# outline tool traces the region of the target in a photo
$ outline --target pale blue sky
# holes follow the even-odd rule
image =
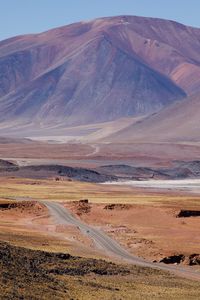
[[[93,19],[97,17],[120,15],[126,14],[152,17],[156,17],[174,20],[191,26],[200,27],[200,0],[0,0],[0,40],[13,36],[28,33],[35,33],[47,30],[48,29],[83,20]]]

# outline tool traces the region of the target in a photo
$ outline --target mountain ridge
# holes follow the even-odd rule
[[[200,49],[200,29],[183,25],[174,21],[132,16],[119,16],[102,18],[87,22],[81,22],[46,31],[42,33],[15,37],[0,42],[0,122],[13,121],[24,124],[30,120],[36,123],[48,124],[54,122],[66,122],[66,126],[77,125],[110,121],[123,117],[136,116],[151,114],[189,95],[197,92],[200,88],[200,59],[198,53]],[[181,45],[183,38],[185,43]]]
[[[123,143],[140,143],[143,141],[151,143],[184,143],[188,144],[199,143],[200,141],[199,125],[200,107],[199,103],[200,101],[200,94],[196,94],[178,103],[175,103],[158,112],[148,116],[145,118],[134,123],[118,132],[106,137],[104,141],[115,142],[119,140]]]

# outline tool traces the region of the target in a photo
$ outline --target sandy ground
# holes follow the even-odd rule
[[[36,141],[25,143],[15,141],[7,143],[2,143],[0,140],[0,158],[22,159],[23,160],[31,159],[50,160],[57,160],[59,161],[66,160],[70,163],[70,160],[77,160],[86,165],[91,159],[94,167],[96,161],[102,164],[106,164],[107,161],[120,163],[127,163],[137,165],[139,164],[145,166],[169,165],[172,161],[177,160],[185,161],[194,160],[198,160],[200,157],[200,146],[198,143],[194,144],[186,143],[142,143],[116,144],[91,142],[91,143],[76,142],[72,143],[63,143],[59,143]]]
[[[199,253],[200,237],[200,217],[180,218],[175,218],[181,209],[195,209],[200,210],[200,196],[183,192],[174,192],[166,190],[157,192],[148,190],[144,191],[143,188],[125,186],[101,185],[66,181],[56,182],[52,180],[34,180],[24,179],[6,178],[1,180],[0,193],[0,197],[4,203],[6,198],[14,198],[18,197],[19,200],[36,199],[40,200],[45,199],[59,202],[66,206],[77,216],[82,220],[87,223],[103,230],[116,240],[133,254],[152,260],[159,260],[166,256],[177,254],[183,254],[187,256],[195,253]],[[0,238],[7,241],[10,240],[21,245],[27,244],[31,247],[54,250],[55,249],[63,250],[82,255],[98,257],[102,257],[104,254],[95,250],[93,242],[89,239],[81,234],[78,228],[71,226],[64,226],[56,225],[53,219],[49,217],[48,211],[39,205],[8,209],[6,210],[0,210]],[[81,199],[89,199],[89,204],[84,207],[78,201]]]
[[[200,218],[190,218],[184,219],[180,218],[176,218],[176,216],[179,211],[178,205],[175,207],[150,206],[134,205],[113,205],[91,204],[89,212],[80,214],[80,210],[75,203],[65,205],[69,208],[85,222],[94,226],[99,227],[115,239],[133,254],[152,260],[161,260],[163,257],[178,254],[190,255],[194,253],[199,253],[200,237]]]
[[[18,246],[28,247],[32,249],[36,249],[54,251],[60,251],[69,252],[75,255],[90,257],[105,257],[102,253],[95,249],[93,242],[81,233],[78,228],[70,225],[57,225],[54,220],[49,214],[48,209],[40,203],[29,200],[30,201],[22,201],[0,200],[0,240],[13,243]],[[4,209],[1,208],[1,204],[9,203],[11,206],[14,202],[17,206]]]

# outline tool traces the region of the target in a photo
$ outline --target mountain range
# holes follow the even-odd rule
[[[0,134],[12,133],[18,128],[26,128],[26,134],[30,130],[49,128],[65,128],[110,122],[125,118],[140,118],[135,123],[128,122],[126,127],[110,136],[109,141],[116,140],[128,141],[135,139],[163,139],[163,134],[171,140],[176,139],[178,134],[191,136],[198,140],[198,121],[200,114],[200,109],[198,103],[200,92],[200,29],[183,25],[173,21],[132,16],[120,16],[118,17],[102,18],[90,21],[77,23],[54,29],[42,33],[14,37],[0,42]],[[178,133],[174,135],[174,125]],[[95,129],[87,129],[93,132]]]

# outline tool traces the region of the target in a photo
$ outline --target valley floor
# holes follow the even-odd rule
[[[1,247],[6,248],[9,253],[19,253],[28,261],[26,266],[22,266],[21,260],[12,258],[12,263],[1,261],[4,275],[0,279],[0,286],[4,292],[2,299],[10,299],[12,294],[14,299],[18,299],[20,293],[28,300],[27,289],[33,279],[33,291],[37,288],[45,292],[41,295],[36,295],[34,299],[89,299],[150,299],[196,299],[200,298],[199,289],[199,282],[195,280],[200,272],[200,217],[198,213],[200,209],[200,197],[197,187],[199,182],[186,182],[186,189],[181,186],[175,189],[175,181],[169,186],[169,182],[165,181],[163,190],[163,181],[159,181],[152,187],[150,183],[138,181],[131,185],[122,183],[114,184],[101,184],[77,181],[66,176],[56,176],[54,172],[46,173],[45,168],[35,176],[34,170],[28,169],[17,175],[14,171],[1,171],[0,198],[0,233]],[[79,227],[57,221],[42,202],[47,200],[51,203],[58,203],[71,212],[78,220],[103,232],[118,243],[131,254],[145,260],[158,263],[162,260],[171,259],[170,265],[175,269],[175,273],[170,273],[140,266],[134,267],[118,257],[104,251],[94,243],[93,239],[83,233]],[[63,272],[63,268],[68,270],[67,261],[61,261],[50,254],[41,254],[45,257],[43,262],[37,261],[38,250],[47,253],[67,253],[77,257],[72,269],[80,269],[80,261],[93,260],[93,267],[102,263],[106,269],[110,266],[109,261],[115,262],[118,272],[101,274],[87,266],[88,271],[84,274],[74,274]],[[103,163],[108,164],[114,160],[90,159],[86,152],[93,149],[83,145],[80,151],[85,151],[85,158],[78,158],[74,156],[74,160],[69,157],[72,166],[99,167]],[[36,158],[30,157],[12,158],[13,162],[18,162],[20,166],[40,165],[42,160],[43,164],[68,164],[68,160],[55,159],[48,158]],[[181,268],[196,275],[185,278],[179,278]],[[22,269],[23,277],[18,280],[15,271],[16,265]],[[161,167],[160,161],[147,160],[147,165]],[[67,153],[73,153],[74,146],[69,146],[61,149]],[[171,162],[166,160],[161,166],[170,166]],[[123,273],[124,267],[129,273]],[[132,160],[127,156],[127,163]],[[37,267],[30,269],[30,264]],[[56,266],[56,271],[49,272]],[[48,292],[53,291],[52,298]],[[3,259],[7,255],[4,250]],[[59,281],[59,289],[55,287]],[[35,149],[30,147],[32,154]],[[38,277],[38,281],[31,278]],[[188,212],[194,214],[188,216]],[[13,283],[16,284],[13,291]]]
[[[180,265],[187,266],[190,262],[191,255],[199,253],[199,229],[200,217],[176,218],[181,210],[200,211],[199,196],[195,194],[186,194],[182,192],[144,190],[137,187],[109,185],[104,185],[63,180],[58,182],[54,178],[43,180],[36,179],[8,178],[1,178],[0,194],[1,200],[0,207],[1,227],[0,239],[11,242],[18,246],[25,246],[34,249],[53,251],[67,251],[72,254],[89,257],[111,259],[119,263],[118,257],[112,257],[96,248],[92,240],[82,234],[79,229],[75,226],[57,224],[43,205],[33,200],[48,200],[58,202],[67,208],[78,218],[86,223],[102,230],[114,239],[132,254],[153,261],[159,261],[167,256],[183,255],[184,259]],[[192,266],[193,269],[199,271],[198,266]],[[79,201],[82,199],[88,199],[88,201]]]

